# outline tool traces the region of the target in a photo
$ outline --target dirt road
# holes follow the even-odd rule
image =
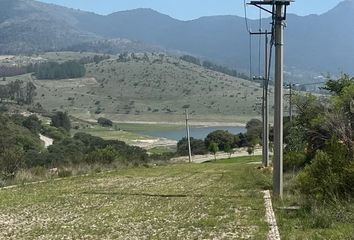
[[[47,148],[52,145],[53,145],[53,139],[52,139],[41,134],[39,134],[40,138],[44,143],[45,148]]]
[[[192,156],[192,162],[195,163],[201,163],[209,161],[214,160],[214,155],[210,154],[206,155],[196,155]],[[240,149],[230,156],[233,158],[236,157],[249,156],[249,155],[246,148],[241,148],[243,149]],[[171,159],[171,161],[178,162],[186,162],[189,160],[187,155],[182,157],[180,157]],[[222,152],[220,152],[216,154],[216,159],[224,159],[229,158],[229,154]],[[262,149],[256,149],[253,155],[262,155]]]

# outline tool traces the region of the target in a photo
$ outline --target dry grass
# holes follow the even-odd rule
[[[265,239],[267,234],[267,227],[261,189],[269,185],[268,181],[269,175],[258,172],[253,165],[243,164],[251,159],[247,158],[230,163],[191,165],[185,164],[160,167],[123,170],[119,171],[33,185],[24,186],[14,189],[0,190],[0,239]]]

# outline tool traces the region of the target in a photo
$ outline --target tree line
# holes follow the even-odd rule
[[[223,73],[227,75],[228,75],[244,79],[249,80],[249,76],[243,73],[239,73],[239,72],[233,69],[229,69],[228,67],[216,64],[212,62],[205,60],[207,61],[201,61],[200,59],[190,55],[184,55],[180,57],[181,60],[200,66],[201,66],[207,69]]]
[[[10,100],[15,101],[19,104],[23,103],[26,104],[32,104],[37,93],[36,92],[36,86],[31,82],[24,82],[20,80],[16,80],[5,85],[0,85],[0,102],[2,102],[5,100]]]
[[[85,76],[86,70],[84,66],[84,65],[76,61],[67,61],[62,63],[54,62],[47,62],[34,65],[32,71],[30,72],[33,72],[37,79],[46,79],[55,80],[60,79],[77,78]]]
[[[33,170],[40,168],[47,170],[53,168],[64,169],[68,167],[73,167],[85,164],[91,166],[95,165],[108,166],[136,166],[145,164],[150,160],[145,150],[134,146],[130,146],[121,141],[115,140],[105,140],[99,137],[95,137],[88,134],[79,132],[71,137],[70,130],[71,125],[69,115],[63,112],[56,112],[51,117],[51,126],[44,124],[35,114],[28,117],[20,115],[9,115],[5,113],[0,114],[0,180],[6,181],[15,178],[18,171],[26,169]],[[54,144],[45,149],[39,137],[40,133],[54,139]]]
[[[214,154],[219,151],[223,151],[229,153],[231,156],[233,149],[238,148],[247,147],[251,154],[254,150],[255,146],[261,143],[262,126],[262,122],[257,119],[251,119],[246,125],[246,133],[233,134],[227,131],[221,130],[217,130],[210,133],[207,136],[204,140],[191,138],[190,140],[191,144],[191,149],[192,155],[202,155],[206,154],[210,152]],[[182,138],[177,144],[177,154],[184,156],[188,156],[188,145],[187,138]]]

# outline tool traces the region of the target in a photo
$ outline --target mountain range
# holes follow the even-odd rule
[[[186,53],[237,69],[248,69],[249,55],[249,38],[245,26],[245,18],[236,16],[220,16],[204,17],[189,21],[180,21],[150,9],[138,9],[118,12],[105,16],[40,2],[32,0],[0,0],[0,54],[15,54],[42,51],[50,51],[63,49],[112,52],[120,52],[132,49],[136,51],[151,51],[172,50]],[[299,16],[292,14],[288,14],[285,32],[285,62],[287,71],[294,72],[307,71],[321,73],[331,73],[346,72],[354,74],[354,0],[345,0],[337,5],[334,9],[320,15]],[[252,45],[253,59],[258,59],[258,39],[254,39]],[[258,20],[249,20],[249,25],[253,29],[258,29]],[[271,19],[263,19],[263,26],[269,26]]]

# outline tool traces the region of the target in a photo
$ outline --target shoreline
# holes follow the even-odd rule
[[[228,122],[204,122],[196,121],[194,122],[190,121],[189,124],[190,126],[207,127],[246,127],[246,124],[237,122],[232,122],[234,123]],[[184,126],[186,122],[180,121],[173,122],[159,121],[114,121],[114,123],[120,124],[118,123],[125,124],[142,124],[149,125],[167,125],[180,126]]]

